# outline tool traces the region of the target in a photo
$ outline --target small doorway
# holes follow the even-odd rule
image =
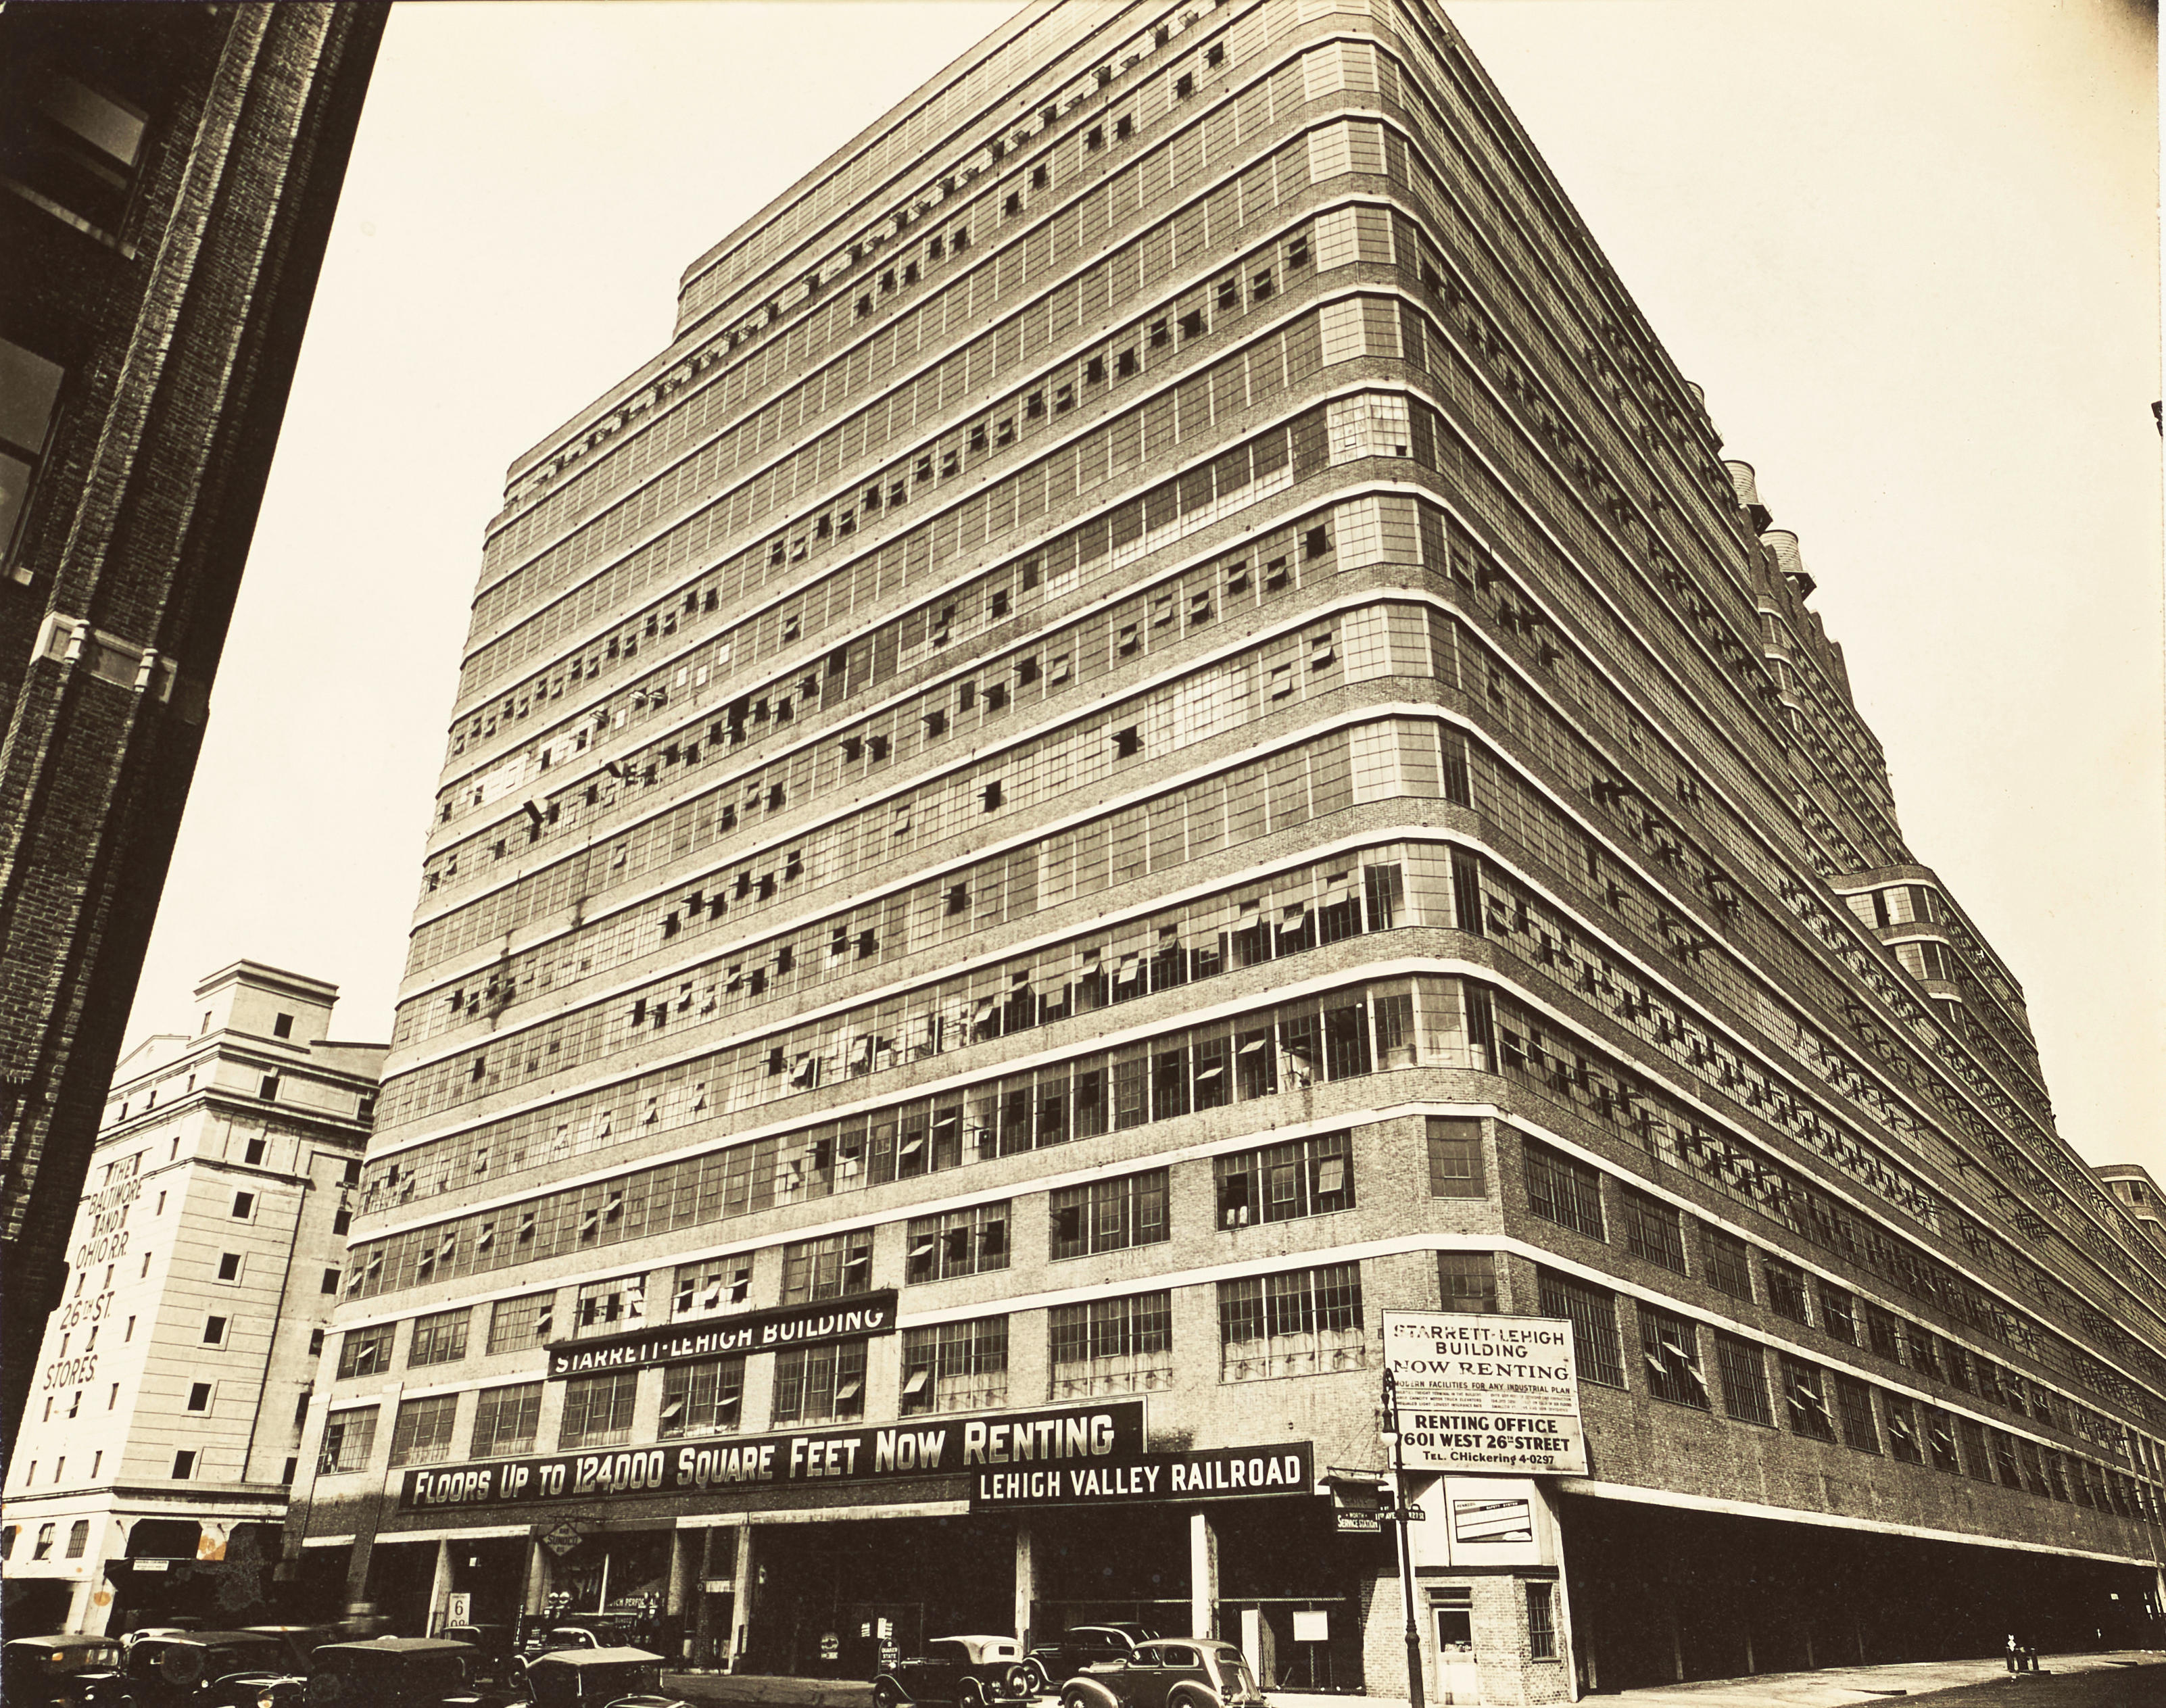
[[[1440,1705],[1466,1705],[1481,1700],[1480,1673],[1471,1632],[1471,1590],[1466,1587],[1445,1587],[1429,1592],[1437,1656],[1435,1699]]]

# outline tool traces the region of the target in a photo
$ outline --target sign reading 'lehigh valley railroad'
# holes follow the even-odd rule
[[[1387,1311],[1381,1314],[1386,1363],[1395,1376],[1403,1461],[1409,1469],[1521,1474],[1587,1473],[1571,1322],[1565,1320],[1496,1315]]]
[[[1087,1463],[977,1469],[974,1474],[970,1500],[974,1511],[1028,1506],[1130,1504],[1310,1493],[1313,1486],[1312,1445],[1301,1442],[1155,1453]]]
[[[996,1419],[913,1419],[895,1426],[752,1437],[708,1437],[690,1442],[407,1471],[399,1496],[402,1511],[498,1505],[529,1506],[562,1500],[675,1494],[794,1484],[817,1488],[1026,1465],[1042,1468],[1132,1463],[1140,1458],[1144,1443],[1143,1402],[1128,1400],[1096,1407],[1023,1414]]]
[[[854,1296],[848,1299],[739,1313],[707,1320],[551,1344],[547,1376],[560,1379],[612,1370],[632,1369],[731,1354],[793,1347],[844,1339],[890,1334],[895,1331],[897,1296],[892,1289]]]

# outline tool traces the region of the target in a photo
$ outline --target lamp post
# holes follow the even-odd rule
[[[1395,1372],[1387,1367],[1383,1374],[1382,1387],[1384,1431],[1391,1448],[1391,1490],[1403,1595],[1410,1708],[1424,1708],[1424,1692],[1408,1516],[1409,1509],[1405,1480],[1403,1447],[1399,1426]]]

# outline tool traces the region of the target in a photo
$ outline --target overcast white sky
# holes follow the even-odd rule
[[[2156,11],[2114,0],[1469,0],[1447,4],[1647,315],[1804,551],[1864,715],[1887,746],[1904,832],[2024,981],[2063,1134],[2093,1160],[2137,1158],[2166,1176],[2166,767],[2162,755],[2159,359]],[[681,269],[728,229],[1013,11],[1011,4],[400,4],[378,61],[129,1036],[186,1023],[192,983],[243,955],[338,982],[340,1036],[387,1037],[482,539],[510,460],[664,345]]]

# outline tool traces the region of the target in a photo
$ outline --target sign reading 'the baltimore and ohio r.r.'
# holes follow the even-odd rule
[[[1456,1472],[1586,1473],[1587,1468],[1571,1322],[1565,1320],[1497,1315],[1387,1311],[1381,1314],[1386,1363],[1395,1376],[1403,1459],[1408,1468]]]

